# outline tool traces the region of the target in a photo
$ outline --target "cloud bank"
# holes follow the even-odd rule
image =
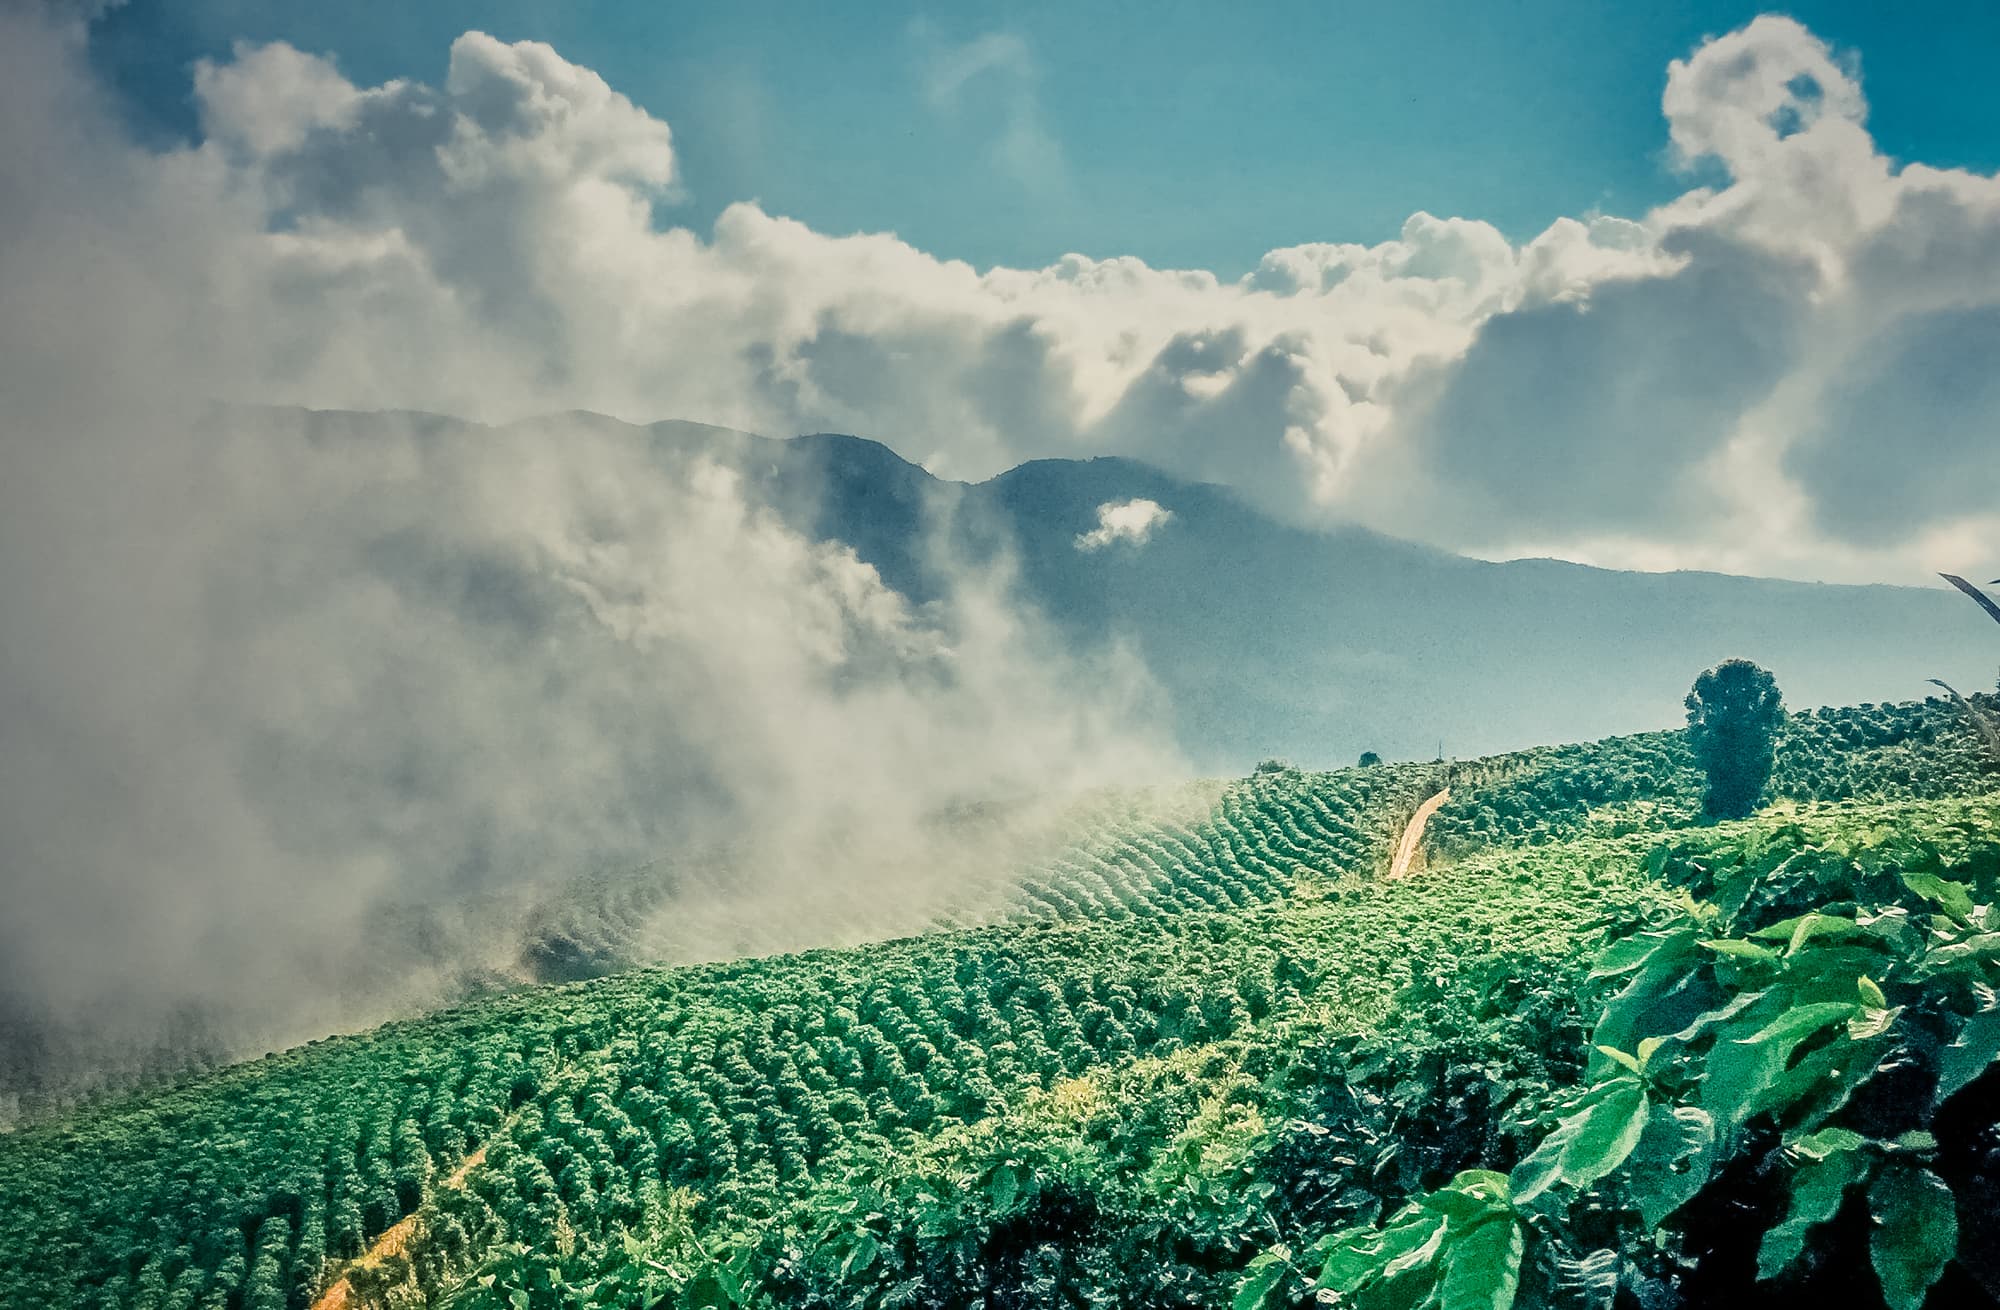
[[[974,269],[881,234],[827,235],[745,203],[726,210],[707,234],[673,225],[679,177],[670,127],[547,46],[468,33],[454,44],[443,85],[356,86],[327,60],[283,46],[244,47],[193,74],[203,139],[185,150],[147,155],[119,141],[76,57],[74,27],[15,31],[8,132],[14,207],[69,214],[88,197],[117,206],[22,252],[31,307],[66,301],[76,347],[99,340],[68,290],[87,236],[95,275],[88,312],[129,312],[134,298],[182,306],[148,349],[185,352],[191,388],[236,399],[431,410],[490,420],[583,407],[638,420],[677,416],[774,434],[829,429],[877,436],[944,476],[983,477],[1031,457],[1117,453],[1233,487],[1297,522],[1353,520],[1482,554],[1545,551],[1614,564],[1714,566],[1808,577],[1916,579],[1933,561],[1995,554],[2000,538],[1983,362],[2000,346],[2000,181],[1883,158],[1870,139],[1856,66],[1792,20],[1766,16],[1671,65],[1660,105],[1675,160],[1721,178],[1645,215],[1566,218],[1519,246],[1477,219],[1414,215],[1394,241],[1276,249],[1242,280],[1073,254],[1044,269]],[[933,51],[921,95],[947,108],[988,77],[1018,78],[1032,55],[1014,38]]]
[[[843,545],[809,540],[761,505],[729,464],[610,421],[571,416],[493,429],[429,418],[229,409],[123,430],[64,434],[86,457],[39,463],[36,485],[5,497],[0,644],[0,826],[8,913],[0,921],[0,1058],[11,1008],[145,1031],[171,1009],[197,1008],[241,1042],[279,1043],[529,976],[537,931],[562,932],[559,951],[591,950],[590,876],[652,863],[647,876],[609,883],[641,920],[613,958],[704,959],[919,930],[941,916],[989,910],[1008,856],[1081,791],[1173,775],[1177,758],[1144,671],[1117,653],[1077,658],[1012,603],[1005,571],[958,567],[937,599],[914,606]]]
[[[522,979],[551,942],[565,968],[581,933],[624,932],[612,947],[676,961],[856,940],[991,910],[1011,852],[1058,828],[1075,795],[1183,772],[1146,672],[1118,650],[1077,657],[1014,601],[1006,561],[928,560],[943,584],[921,605],[891,589],[844,544],[812,540],[759,498],[743,456],[576,412],[494,427],[407,411],[360,415],[240,404],[277,395],[436,403],[423,377],[470,398],[489,385],[537,408],[588,372],[561,360],[573,329],[611,345],[622,330],[562,306],[580,259],[614,292],[621,251],[591,243],[628,231],[675,174],[669,130],[545,48],[461,40],[445,87],[354,88],[320,61],[273,46],[195,72],[210,137],[201,150],[160,157],[129,145],[79,66],[80,30],[0,11],[0,668],[0,1130],[15,1092],[106,1064],[146,1064],[160,1038],[249,1053]]]

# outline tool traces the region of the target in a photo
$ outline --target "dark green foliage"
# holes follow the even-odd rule
[[[1698,676],[1686,700],[1689,749],[1707,777],[1703,811],[1715,818],[1741,818],[1753,813],[1771,775],[1775,742],[1785,717],[1781,694],[1771,674],[1749,660],[1730,659]]]
[[[1654,851],[1648,867],[1705,895],[1703,901],[1645,931],[1613,937],[1591,974],[1600,997],[1585,1079],[1553,1111],[1536,1147],[1503,1179],[1473,1172],[1415,1200],[1381,1226],[1354,1221],[1316,1242],[1305,1265],[1285,1250],[1246,1267],[1244,1305],[1284,1304],[1298,1282],[1385,1305],[1427,1278],[1443,1288],[1463,1263],[1481,1305],[1511,1306],[1518,1284],[1534,1305],[1570,1303],[1596,1261],[1641,1305],[1748,1304],[1759,1282],[1787,1283],[1793,1298],[1866,1305],[1870,1285],[1890,1310],[1957,1303],[2000,1280],[1991,1248],[1959,1242],[1960,1213],[1986,1224],[2000,1171],[1989,1145],[2000,1130],[2000,1001],[2000,814],[1991,802],[1829,816],[1695,838]],[[1514,1226],[1525,1244],[1470,1246],[1440,1218]],[[1402,1239],[1438,1237],[1422,1250]]]
[[[1452,799],[1431,819],[1426,840],[1444,854],[1466,854],[1486,847],[1563,841],[1587,833],[1660,832],[1696,823],[1702,812],[1704,778],[1687,745],[1687,732],[1674,730],[1533,750],[1463,766]],[[1932,799],[1978,793],[2000,783],[2000,769],[1982,755],[1979,738],[1967,731],[1950,702],[1936,700],[1801,711],[1788,714],[1777,736],[1775,767],[1765,793],[1770,800],[1809,803],[1863,798],[1879,800]]]
[[[1188,1306],[1227,1304],[1237,1269],[1274,1235],[1309,1233],[1330,1214],[1375,1213],[1448,1173],[1465,1152],[1463,1136],[1501,1148],[1530,1129],[1556,1087],[1578,1077],[1576,973],[1561,962],[1604,905],[1652,904],[1632,846],[1607,843],[1570,862],[1494,860],[1416,895],[1406,883],[1359,889],[1332,905],[1266,913],[1252,933],[1322,941],[1349,971],[1335,994],[1386,970],[1407,981],[1380,1028],[1365,1036],[1344,1013],[1312,1007],[1235,1039],[1092,1074],[1015,1105],[993,1121],[935,1138],[907,1160],[860,1159],[842,1185],[813,1196],[794,1233],[769,1236],[748,1267],[776,1305],[1080,1303]]]
[[[1382,757],[1375,751],[1362,751],[1357,763],[1357,767],[1365,768],[1377,766],[1383,763]]]
[[[1555,1089],[1573,1084],[1583,1068],[1578,1044],[1586,1032],[1576,995],[1582,974],[1558,959],[1511,954],[1469,964],[1448,977],[1419,979],[1398,996],[1393,1015],[1371,1032],[1302,1043],[1281,1071],[1283,1125],[1275,1130],[1261,1173],[1276,1187],[1272,1213],[1285,1233],[1311,1233],[1373,1219],[1479,1163],[1511,1164],[1526,1132]]]
[[[405,1257],[366,1265],[353,1289],[377,1300],[424,1297],[468,1310],[611,1305],[1228,1304],[1254,1260],[1259,1297],[1291,1297],[1335,1252],[1304,1253],[1323,1237],[1396,1224],[1444,1254],[1422,1275],[1440,1296],[1584,1305],[1610,1284],[1653,1294],[1701,1278],[1722,1304],[1747,1296],[1761,1234],[1836,1198],[1828,1225],[1861,1224],[1852,1268],[1821,1258],[1832,1239],[1808,1221],[1791,1280],[1832,1272],[1911,1287],[1930,1277],[1940,1184],[1958,1198],[1999,1193],[1973,1103],[1996,1092],[1981,1053],[2000,1040],[1990,1009],[1926,991],[1953,957],[1867,975],[1898,1015],[1885,1031],[1927,1082],[1913,1091],[1868,1076],[1828,1125],[1890,1143],[1928,1123],[1936,1149],[1863,1149],[1850,1185],[1775,1185],[1797,1171],[1782,1118],[1659,1076],[1715,1049],[1699,1040],[1644,1054],[1570,963],[1600,930],[1649,950],[1683,891],[1727,907],[1746,950],[1694,947],[1705,970],[1676,1005],[1753,975],[1764,928],[1865,903],[1958,923],[1981,906],[1994,842],[1991,804],[1834,809],[1657,839],[1699,807],[1700,778],[1677,732],[1440,768],[1402,765],[1321,774],[1275,768],[1221,790],[1205,819],[1179,826],[1132,818],[1079,837],[1004,898],[1010,922],[880,944],[550,986],[298,1050],[0,1140],[0,1306],[299,1307],[388,1226],[412,1211],[421,1219]],[[1988,788],[1943,703],[1795,716],[1771,788],[1782,797],[1819,787],[1944,796]],[[1437,818],[1461,860],[1404,882],[1370,881],[1413,804],[1449,780],[1455,799]],[[1372,1238],[1345,1244],[1334,1284],[1362,1303],[1384,1292],[1365,1265]],[[1841,1026],[1812,1010],[1789,1056],[1811,1061]],[[1518,830],[1467,824],[1497,800],[1524,814]],[[1761,1225],[1745,1245],[1722,1205],[1747,1197]],[[1840,931],[1813,929],[1798,954],[1849,949]],[[442,1181],[477,1148],[486,1155],[458,1186]],[[1634,1235],[1655,1220],[1674,1238],[1656,1249]],[[1850,977],[1844,1021],[1867,998]],[[1593,809],[1647,803],[1608,822]]]

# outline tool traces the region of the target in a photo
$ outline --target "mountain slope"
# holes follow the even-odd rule
[[[850,545],[894,587],[918,602],[934,598],[951,570],[1005,556],[1017,567],[1020,591],[1080,647],[1118,640],[1130,643],[1168,694],[1181,747],[1202,771],[1234,772],[1272,756],[1325,766],[1373,749],[1391,758],[1458,757],[1650,729],[1679,719],[1681,698],[1699,670],[1735,655],[1773,669],[1792,706],[1837,705],[1922,695],[1930,675],[1983,687],[1993,676],[1990,636],[1979,614],[1946,590],[1803,583],[1695,572],[1633,573],[1549,560],[1481,562],[1351,526],[1314,531],[1273,522],[1219,486],[1189,483],[1125,458],[1033,461],[975,486],[939,480],[873,441],[825,433],[778,442],[690,424],[662,423],[633,434],[670,450],[700,450],[732,463],[796,528]],[[1174,515],[1145,542],[1080,551],[1076,537],[1096,527],[1098,506],[1135,498],[1152,499]]]
[[[1506,988],[1587,948],[1598,923],[1672,902],[1643,857],[1698,804],[1699,779],[1677,765],[1676,742],[1640,737],[1457,765],[1399,765],[1316,774],[1268,769],[1228,788],[1199,823],[1128,823],[1092,836],[1024,882],[1011,922],[858,947],[664,970],[530,990],[282,1054],[0,1139],[0,1305],[301,1307],[343,1271],[368,1303],[399,1283],[497,1306],[553,1268],[616,1263],[628,1232],[676,1269],[683,1238],[705,1252],[805,1241],[801,1206],[837,1211],[849,1186],[871,1184],[925,1153],[977,1150],[986,1170],[1024,1155],[1029,1130],[1056,1128],[1159,1149],[1242,1106],[1238,1066],[1272,1069],[1314,1029],[1322,1039],[1374,1027],[1403,985],[1478,974],[1481,958],[1505,951]],[[1938,722],[1945,706],[1804,716],[1785,745],[1787,811],[1762,825],[1964,830],[1960,855],[1996,868],[1994,774]],[[1420,880],[1377,877],[1411,807],[1449,781],[1452,859]],[[1524,794],[1553,816],[1612,808],[1613,832],[1581,835],[1582,823],[1525,831],[1475,822],[1488,803],[1509,814]],[[1157,1119],[1121,1110],[1114,1080],[1152,1072],[1183,1092]],[[349,1271],[344,1264],[408,1215],[420,1214],[409,1263]],[[1207,1283],[1166,1304],[1218,1304],[1221,1279],[1255,1248],[1196,1249]],[[1870,792],[1944,797],[1873,815],[1813,802],[1851,794],[1858,778]],[[652,1304],[630,1287],[584,1292],[528,1297],[534,1305]],[[1212,1177],[1193,1201],[1223,1203],[1242,1178]],[[1163,1211],[1172,1226],[1206,1224],[1208,1212]],[[440,1183],[483,1150],[463,1190]],[[1093,1230],[1063,1229],[1045,1240],[1089,1244]],[[1252,1119],[1237,1136],[1239,1154],[1265,1127]],[[1268,1241],[1262,1221],[1232,1240]]]

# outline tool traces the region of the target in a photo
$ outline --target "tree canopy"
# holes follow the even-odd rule
[[[1708,779],[1703,810],[1713,818],[1742,818],[1754,811],[1773,770],[1775,741],[1785,718],[1782,696],[1773,675],[1750,660],[1732,658],[1699,675],[1686,699],[1689,746]]]

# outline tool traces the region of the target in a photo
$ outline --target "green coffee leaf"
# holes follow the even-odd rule
[[[1289,1268],[1285,1257],[1275,1252],[1265,1252],[1250,1263],[1244,1280],[1231,1303],[1231,1310],[1262,1310],[1270,1296],[1285,1279]]]
[[[1623,975],[1645,966],[1660,949],[1672,939],[1671,935],[1662,933],[1642,933],[1617,940],[1600,952],[1589,975],[1592,981]]]
[[[873,1235],[864,1232],[848,1250],[841,1263],[843,1277],[864,1271],[871,1266],[879,1255],[879,1241]]]
[[[1648,1229],[1657,1227],[1701,1190],[1709,1179],[1716,1130],[1711,1116],[1699,1108],[1656,1105],[1651,1108],[1645,1130],[1629,1158],[1631,1200]]]
[[[1905,871],[1900,875],[1903,884],[1916,894],[1938,905],[1949,915],[1963,922],[1969,920],[1973,911],[1973,903],[1969,888],[1964,884],[1947,880],[1934,873]]]
[[[1614,1091],[1585,1111],[1583,1119],[1562,1152],[1561,1173],[1566,1182],[1584,1189],[1622,1165],[1639,1141],[1650,1115],[1645,1088],[1637,1079],[1620,1079],[1613,1084]]]
[[[1857,1151],[1851,1148],[1834,1150],[1801,1166],[1793,1176],[1788,1214],[1780,1224],[1766,1232],[1759,1249],[1758,1278],[1765,1281],[1783,1272],[1802,1255],[1811,1228],[1832,1218],[1838,1210],[1848,1188],[1859,1178],[1866,1162]]]
[[[1405,1207],[1381,1230],[1365,1224],[1341,1234],[1331,1242],[1316,1281],[1322,1286],[1343,1293],[1351,1293],[1372,1278],[1378,1277],[1387,1267],[1417,1251],[1431,1249],[1440,1241],[1447,1222],[1442,1216],[1414,1204]]]
[[[998,1214],[1004,1214],[1012,1207],[1019,1193],[1019,1178],[1016,1172],[1010,1165],[1002,1164],[993,1171],[988,1180],[988,1193],[994,1211]]]
[[[1869,1203],[1876,1226],[1871,1243],[1871,1258],[1890,1310],[1921,1310],[1927,1292],[1956,1253],[1958,1234],[1956,1208],[1950,1188],[1935,1174],[1925,1169],[1896,1166],[1884,1170],[1869,1191]]]
[[[2000,1008],[1981,1010],[1966,1020],[1953,1043],[1939,1052],[1939,1079],[1933,1103],[1940,1104],[1979,1077],[2000,1055]]]
[[[1440,1310],[1511,1310],[1517,1295],[1525,1243],[1523,1227],[1515,1216],[1501,1211],[1454,1238],[1448,1253],[1446,1270],[1436,1302]]]
[[[1752,1045],[1771,1045],[1784,1048],[1786,1054],[1797,1045],[1826,1027],[1844,1022],[1853,1016],[1859,1008],[1858,1004],[1847,1002],[1823,1002],[1792,1007],[1757,1033],[1738,1041]]]

